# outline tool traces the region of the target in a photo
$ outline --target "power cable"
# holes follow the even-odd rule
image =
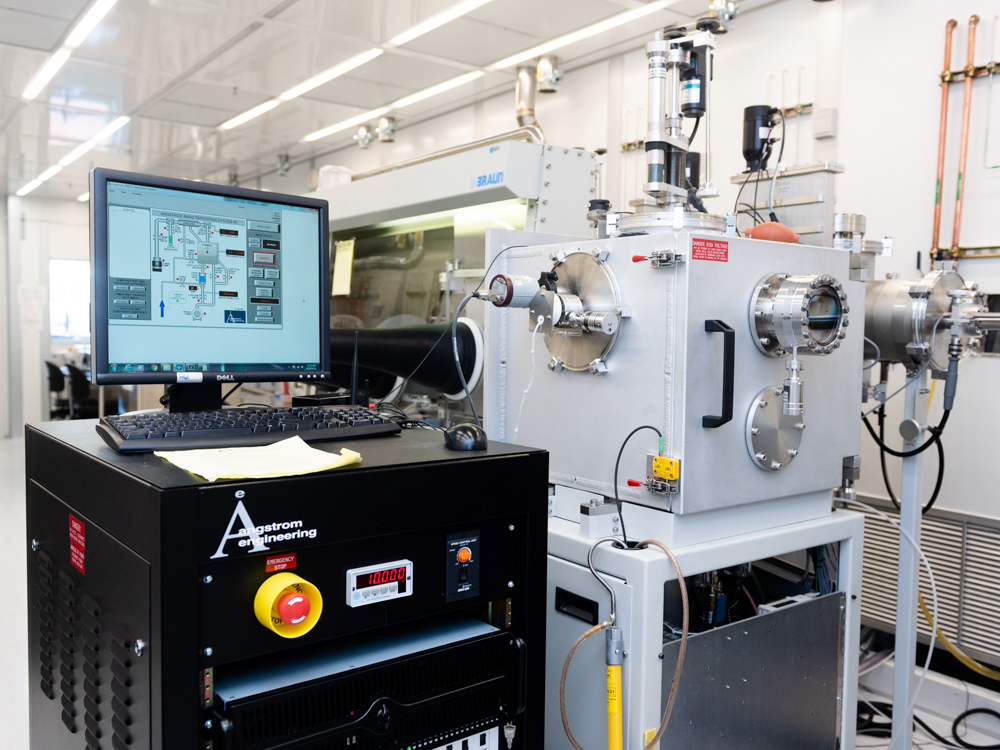
[[[624,440],[618,454],[615,465],[613,484],[618,515],[622,530],[622,540],[626,547],[628,546],[627,538],[621,504],[618,491],[618,476],[620,460],[624,450],[630,438],[638,432],[644,429],[648,429],[654,431],[660,437],[662,447],[662,433],[656,427],[649,425],[643,425],[634,429]]]

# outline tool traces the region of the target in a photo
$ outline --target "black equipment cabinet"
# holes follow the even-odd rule
[[[150,454],[121,455],[106,447],[89,420],[26,427],[28,599],[31,748],[35,750],[91,749],[184,750],[411,750],[505,748],[503,725],[515,725],[514,750],[541,748],[543,735],[546,536],[548,453],[495,442],[479,452],[450,452],[437,431],[413,430],[394,437],[313,445],[335,453],[347,446],[363,455],[360,467],[299,477],[208,483]],[[310,631],[298,637],[283,637],[258,621],[253,602],[265,580],[293,573],[319,590],[322,612]]]

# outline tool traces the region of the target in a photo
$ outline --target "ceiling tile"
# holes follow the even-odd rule
[[[369,109],[373,109],[412,93],[412,90],[388,83],[383,83],[363,80],[346,76],[342,76],[309,92],[305,97],[312,99]]]
[[[254,33],[253,37],[227,51],[198,74],[198,78],[267,92],[276,95],[311,77],[371,48],[369,44],[361,42],[346,43],[342,42],[332,43],[328,37],[313,30],[307,31],[295,26],[272,23]]]
[[[569,2],[539,2],[535,0],[494,0],[469,14],[468,18],[488,23],[497,28],[518,31],[534,38],[533,44],[555,38],[626,10],[621,3],[610,2],[606,0],[573,0]],[[706,6],[708,0],[698,0]],[[514,50],[511,55],[520,50]]]
[[[469,18],[460,18],[448,24],[423,35],[406,45],[406,49],[410,49],[453,59],[479,66],[483,66],[539,44],[540,39],[517,30],[505,28]]]
[[[54,47],[67,28],[67,22],[61,19],[0,7],[0,43],[13,45],[48,51]]]
[[[89,0],[2,0],[3,7],[36,15],[69,21],[74,20],[87,4]]]
[[[214,109],[232,115],[245,111],[270,98],[257,92],[250,92],[235,86],[222,85],[197,81],[188,81],[167,96],[166,102],[200,106]]]
[[[192,124],[207,127],[214,127],[231,118],[234,112],[208,107],[165,100],[161,100],[143,109],[143,114],[148,117],[176,123]]]

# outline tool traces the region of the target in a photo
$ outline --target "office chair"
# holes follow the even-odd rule
[[[56,394],[58,394],[65,390],[65,378],[58,365],[53,362],[45,360],[48,382],[48,386],[50,398],[50,420],[65,419],[69,417],[70,413],[70,403],[68,399],[59,398]]]
[[[90,396],[90,384],[84,372],[74,365],[67,363],[70,381],[70,419],[79,419],[96,418],[98,414],[98,400]]]

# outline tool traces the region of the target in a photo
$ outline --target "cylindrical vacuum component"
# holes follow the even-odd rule
[[[851,250],[853,246],[853,239],[855,234],[861,235],[862,240],[866,230],[866,217],[858,214],[839,213],[834,215],[833,240],[833,246],[837,249]]]
[[[949,359],[950,326],[944,323],[939,324],[934,335],[935,323],[950,312],[953,304],[948,292],[966,288],[962,276],[952,271],[936,270],[916,281],[899,279],[868,281],[866,289],[865,336],[877,345],[883,362],[899,362],[912,369],[925,363],[933,350],[933,358],[930,364],[932,370],[942,373],[948,371]],[[865,358],[874,359],[876,350],[866,343]]]
[[[586,312],[584,313],[571,313],[568,317],[569,322],[578,325],[585,331],[590,332],[599,332],[611,335],[617,331],[619,320],[617,314],[610,312]]]
[[[768,356],[779,357],[792,353],[793,348],[800,348],[799,352],[820,355],[828,354],[840,346],[840,340],[846,336],[845,328],[849,325],[847,295],[841,283],[830,275],[792,276],[782,273],[768,275],[759,285],[752,298],[750,313],[752,330],[757,348]]]
[[[770,149],[768,145],[772,128],[774,124],[773,116],[774,110],[766,105],[757,105],[744,108],[743,137],[743,147],[742,152],[746,162],[748,172],[757,169],[766,170]]]
[[[529,276],[517,275],[497,274],[490,282],[490,291],[494,292],[499,295],[499,301],[492,302],[495,306],[500,307],[526,308],[539,290],[539,281]]]
[[[376,398],[382,398],[391,392],[398,379],[412,375],[410,381],[444,394],[464,394],[455,363],[450,337],[446,332],[451,328],[450,322],[430,325],[366,330],[333,329],[330,333],[331,369],[331,384],[344,387],[350,387],[356,332],[358,336],[358,382],[369,381],[370,395]],[[456,339],[462,370],[471,390],[477,386],[482,367],[483,350],[481,333],[476,323],[465,318],[460,318]]]

